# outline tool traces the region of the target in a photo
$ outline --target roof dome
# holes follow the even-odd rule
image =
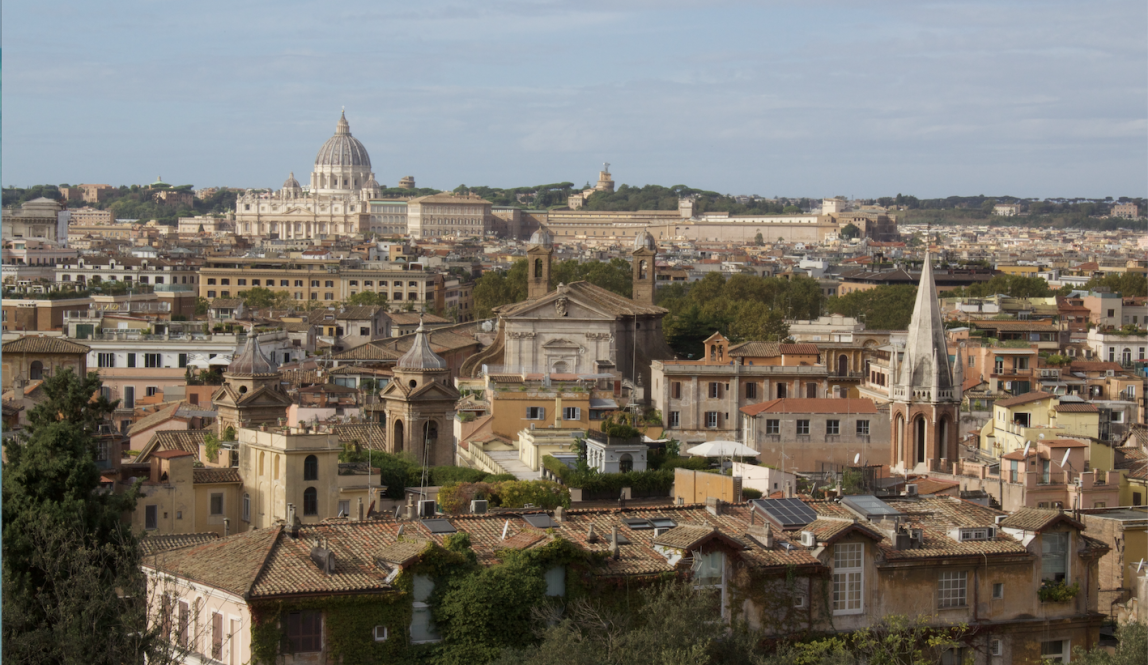
[[[269,374],[276,374],[276,370],[267,356],[261,351],[256,336],[253,334],[249,336],[243,351],[228,366],[226,372],[232,374],[252,375]]]
[[[290,176],[284,183],[282,189],[300,189],[301,187],[298,181],[294,177],[293,172],[291,172]]]
[[[432,350],[422,321],[420,316],[420,324],[415,334],[415,338],[411,347],[396,363],[396,369],[433,370],[447,370],[447,362]]]
[[[335,135],[328,139],[320,149],[315,162],[316,166],[363,166],[369,168],[371,164],[367,151],[363,144],[352,136],[344,113],[339,120]]]
[[[656,242],[652,235],[647,231],[643,230],[635,236],[633,250],[646,249],[656,251],[657,247]]]
[[[375,178],[373,172],[370,177],[364,185],[363,188],[366,189],[381,189],[381,187]]]
[[[533,233],[528,242],[529,245],[551,246],[553,243],[553,237],[542,227],[541,227]]]

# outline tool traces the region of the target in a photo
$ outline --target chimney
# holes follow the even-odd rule
[[[357,511],[358,521],[364,521],[364,516],[363,511],[364,509],[363,504],[363,500],[360,496],[358,499]]]
[[[293,538],[297,537],[298,531],[295,506],[292,502],[287,505],[287,514],[286,525],[288,534]]]
[[[785,483],[785,498],[793,498],[793,490],[791,482],[787,481]]]
[[[561,523],[565,522],[565,509],[561,506],[557,506],[553,512],[553,518],[555,522]]]
[[[618,539],[619,541],[618,527],[614,525],[611,530],[611,557],[617,561],[620,555]]]
[[[230,522],[229,518],[223,518],[224,532],[224,537],[228,537],[230,534]]]
[[[595,543],[598,541],[598,537],[594,529],[593,523],[591,523],[588,530],[587,537],[587,542],[591,543]]]
[[[721,512],[721,500],[716,497],[707,497],[706,502],[706,509],[712,516],[720,516]]]

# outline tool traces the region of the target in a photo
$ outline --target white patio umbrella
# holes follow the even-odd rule
[[[738,442],[732,441],[715,440],[700,444],[686,451],[689,455],[708,457],[756,457],[759,452]]]
[[[229,355],[221,355],[209,360],[209,365],[214,366],[226,366],[230,365],[232,361],[232,357]]]
[[[201,369],[205,369],[209,367],[209,362],[207,356],[200,354],[196,354],[192,359],[188,361],[187,366],[192,368]]]

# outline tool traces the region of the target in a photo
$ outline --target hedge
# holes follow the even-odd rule
[[[669,492],[674,482],[674,469],[665,469],[602,474],[594,472],[588,473],[580,473],[570,469],[552,456],[543,456],[543,466],[561,480],[562,484],[594,494],[611,492],[620,493],[622,488],[628,487],[637,492]]]

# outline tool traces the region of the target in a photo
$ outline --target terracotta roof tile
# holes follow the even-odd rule
[[[161,553],[201,544],[215,540],[219,538],[218,534],[211,532],[206,533],[151,535],[145,537],[140,540],[141,550],[145,558]]]
[[[281,526],[263,529],[257,529],[193,546],[154,555],[143,562],[145,567],[161,570],[186,579],[202,583],[244,597],[250,592],[264,568],[280,534]]]
[[[17,339],[4,343],[1,348],[3,354],[29,353],[34,354],[86,354],[90,351],[90,347],[61,338],[36,335],[26,335]]]
[[[1052,394],[1038,391],[1023,394],[1013,397],[996,401],[995,405],[1008,407],[1046,399],[1054,397]]]
[[[1003,528],[1010,528],[1033,532],[1039,532],[1057,523],[1066,522],[1082,530],[1085,528],[1083,524],[1073,519],[1065,513],[1057,510],[1024,507],[1016,511],[1000,522],[999,526]]]
[[[1097,407],[1093,404],[1069,402],[1068,403],[1062,402],[1055,407],[1056,411],[1066,413],[1097,413],[1098,411]]]
[[[229,483],[242,483],[242,479],[238,468],[205,467],[203,468],[193,468],[193,483],[200,484]]]

